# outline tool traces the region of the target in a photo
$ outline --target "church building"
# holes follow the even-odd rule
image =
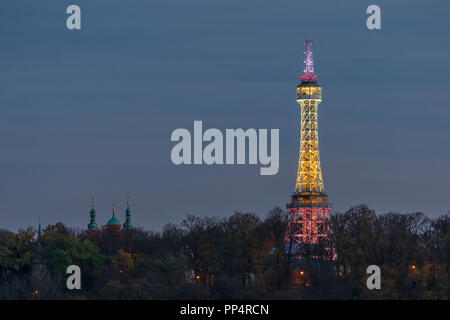
[[[103,230],[115,232],[126,231],[130,231],[134,229],[131,219],[130,202],[127,197],[127,208],[125,212],[125,221],[122,226],[120,221],[116,218],[115,213],[116,215],[116,209],[114,205],[112,211],[112,217],[108,220],[107,224],[103,226]],[[94,235],[100,233],[100,229],[96,221],[96,212],[95,208],[94,199],[92,199],[91,203],[90,218],[90,222],[87,227],[88,234]]]

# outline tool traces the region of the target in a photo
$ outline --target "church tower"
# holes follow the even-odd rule
[[[128,231],[134,229],[133,225],[131,221],[130,201],[129,198],[129,197],[127,197],[127,208],[125,214],[126,212],[126,219],[122,227],[122,230],[124,230]]]
[[[90,223],[88,225],[87,232],[90,234],[94,234],[98,232],[99,230],[98,226],[96,222],[96,212],[94,207],[95,203],[94,202],[94,198],[92,198],[91,201],[90,219]]]

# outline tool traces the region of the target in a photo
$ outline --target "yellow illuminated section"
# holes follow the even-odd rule
[[[300,85],[297,89],[297,101],[301,107],[301,124],[300,147],[300,151],[296,184],[295,193],[321,193],[325,192],[321,168],[319,152],[318,129],[318,106],[322,99],[322,88],[317,85]]]
[[[314,95],[321,94],[321,88],[316,86],[314,87],[300,87],[298,88],[301,93],[302,97],[304,95]]]

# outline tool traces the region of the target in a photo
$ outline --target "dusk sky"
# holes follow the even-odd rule
[[[314,39],[316,73],[323,88],[323,100],[319,107],[320,153],[326,191],[336,211],[342,211],[364,202],[379,213],[390,211],[409,212],[421,211],[434,218],[450,211],[450,39],[450,2],[442,0],[424,1],[413,0],[379,1],[344,0],[340,1],[160,0],[70,0],[1,0],[0,5],[0,148],[0,196],[1,228],[15,230],[36,224],[39,216],[44,225],[60,222],[84,229],[89,222],[89,202],[92,195],[96,198],[97,221],[101,226],[110,218],[112,202],[117,204],[119,220],[124,221],[125,196],[131,196],[133,224],[158,231],[168,222],[178,223],[188,214],[226,217],[236,211],[264,214],[275,206],[285,207],[294,191],[299,147],[300,108],[294,95],[303,67],[305,38]],[[275,176],[259,176],[259,165],[175,166],[171,160],[171,132],[179,127],[193,130],[193,120],[202,120],[204,129],[280,128],[280,170]],[[69,31],[66,27],[66,8],[71,4],[80,5],[82,12],[82,31]],[[370,31],[366,26],[366,9],[371,3],[381,6],[382,29]]]

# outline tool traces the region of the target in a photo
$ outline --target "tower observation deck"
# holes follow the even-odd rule
[[[305,67],[301,78],[301,82],[297,87],[297,101],[300,105],[301,111],[300,134],[300,149],[297,174],[294,194],[291,197],[291,202],[287,206],[290,215],[290,219],[288,231],[289,239],[295,243],[302,244],[317,244],[320,238],[327,238],[329,231],[329,216],[331,209],[328,203],[328,197],[325,191],[321,167],[319,152],[318,121],[318,107],[322,99],[322,88],[317,81],[317,76],[314,72],[313,45],[312,40],[306,40],[305,62]]]

